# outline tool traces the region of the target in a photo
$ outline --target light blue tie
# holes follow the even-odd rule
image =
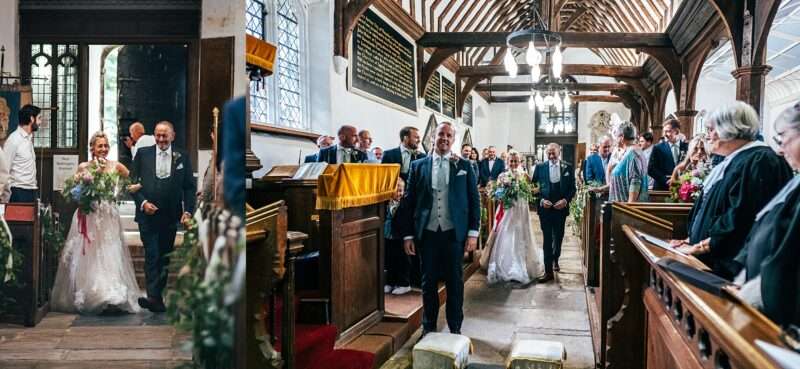
[[[437,170],[436,185],[436,190],[442,190],[446,188],[447,183],[447,179],[445,171],[445,164],[447,160],[441,156],[436,159]]]

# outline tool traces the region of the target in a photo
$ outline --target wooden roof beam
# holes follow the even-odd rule
[[[632,91],[632,87],[624,83],[567,83],[563,84],[533,83],[484,83],[476,86],[474,90],[479,91],[504,92],[524,92],[534,90],[540,90],[557,89],[561,90],[565,88],[571,91],[623,91],[625,90]]]
[[[605,33],[583,32],[565,32],[559,33],[562,38],[562,47],[589,48],[673,48],[672,42],[668,34],[664,33]],[[416,42],[423,47],[483,47],[506,46],[506,39],[510,32],[427,32]]]
[[[624,102],[622,98],[618,96],[608,95],[576,95],[570,96],[571,102],[595,102],[618,103],[622,103]],[[530,95],[522,95],[520,96],[491,96],[489,103],[527,103],[530,98]]]
[[[636,66],[600,65],[584,64],[564,64],[562,67],[562,73],[566,75],[578,75],[634,78],[644,78],[644,71],[642,67]],[[459,76],[464,77],[482,77],[507,76],[504,65],[486,65],[484,66],[462,66],[458,72]],[[519,75],[530,75],[530,66],[526,65],[519,65]],[[550,69],[550,65],[540,65],[542,73],[549,73]]]

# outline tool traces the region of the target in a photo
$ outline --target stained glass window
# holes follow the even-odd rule
[[[310,125],[305,117],[305,101],[307,93],[305,86],[304,22],[297,0],[277,0],[265,3],[259,0],[248,0],[246,14],[247,33],[271,42],[277,45],[278,51],[274,75],[266,78],[264,82],[251,82],[250,91],[251,120],[256,123],[269,124],[300,130],[310,130]]]
[[[41,148],[50,148],[54,146],[58,148],[76,148],[78,141],[78,45],[33,44],[31,48],[31,66],[33,97],[33,104],[44,109],[40,115],[42,124],[34,136],[34,146]]]

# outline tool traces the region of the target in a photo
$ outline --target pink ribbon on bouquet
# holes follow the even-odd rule
[[[90,239],[88,235],[86,219],[86,215],[79,211],[78,212],[79,233],[83,236],[85,242],[84,242],[82,250],[82,254],[85,255],[86,245],[91,243]]]

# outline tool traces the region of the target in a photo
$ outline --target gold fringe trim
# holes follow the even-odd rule
[[[395,192],[396,191],[392,190],[381,193],[357,196],[341,197],[335,197],[333,198],[317,196],[316,209],[319,210],[339,210],[352,207],[356,207],[374,204],[390,200]]]

